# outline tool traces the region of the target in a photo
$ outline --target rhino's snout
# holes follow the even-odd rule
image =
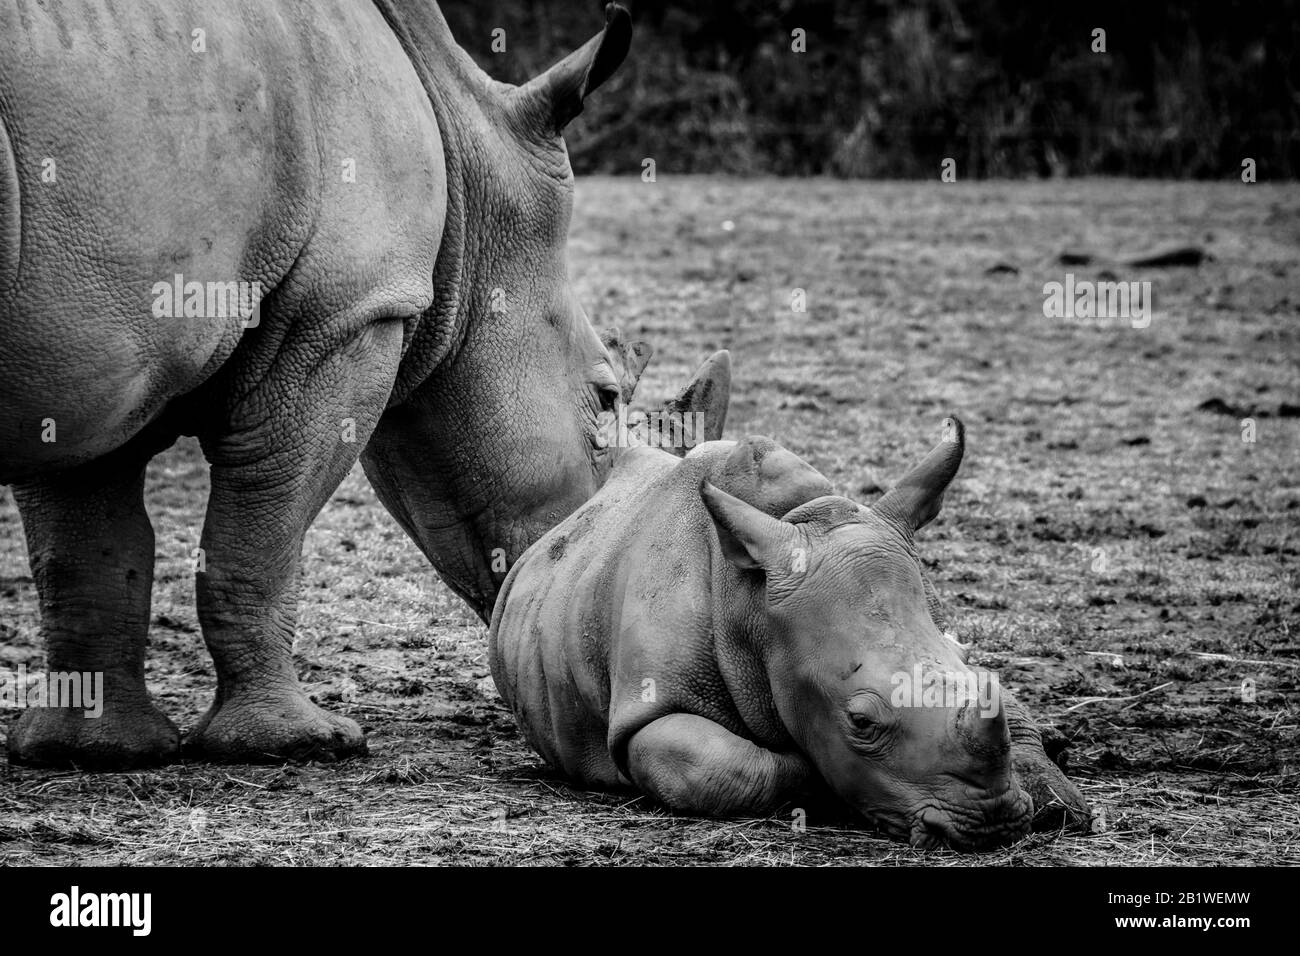
[[[950,810],[934,805],[925,806],[913,816],[908,841],[913,847],[924,849],[944,847],[967,852],[990,851],[1013,843],[1030,833],[1033,814],[1032,799],[1024,791],[1014,788],[973,811]]]

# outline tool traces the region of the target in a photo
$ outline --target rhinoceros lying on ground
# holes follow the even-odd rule
[[[1046,756],[1037,730],[1024,712],[983,673],[967,667],[962,647],[944,633],[939,604],[919,565],[912,534],[935,516],[964,451],[963,428],[949,419],[946,440],[871,509],[833,494],[826,478],[768,438],[708,442],[680,458],[643,446],[623,453],[604,489],[530,548],[508,575],[493,615],[490,644],[491,674],[529,742],[551,765],[588,787],[634,785],[675,810],[713,815],[766,813],[819,778],[841,798],[892,835],[918,845],[975,849],[1004,844],[1037,827],[1086,824],[1088,813],[1079,792]]]
[[[156,542],[142,498],[147,462],[181,435],[198,435],[212,474],[203,533],[159,543],[171,553],[197,557],[197,613],[218,677],[215,701],[187,740],[196,753],[232,761],[344,755],[365,749],[357,724],[319,709],[300,688],[292,658],[301,545],[308,526],[359,457],[381,500],[451,586],[486,619],[508,563],[598,489],[612,459],[600,425],[628,390],[572,292],[564,259],[574,183],[560,131],[627,54],[632,26],[626,10],[611,4],[604,32],[530,83],[517,88],[493,81],[459,48],[432,0],[84,0],[0,3],[0,483],[11,485],[25,527],[51,671],[103,672],[103,716],[87,721],[80,707],[26,710],[8,732],[11,760],[115,768],[177,757],[178,729],[153,705],[143,680]]]

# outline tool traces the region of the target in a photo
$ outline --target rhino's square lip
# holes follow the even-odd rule
[[[958,852],[981,852],[1009,845],[1031,833],[1034,809],[1032,800],[1013,775],[1010,785],[1004,790],[991,796],[975,783],[956,774],[944,773],[977,794],[978,810],[947,803],[936,797],[922,799],[906,809],[878,805],[868,806],[836,793],[838,801],[856,817],[890,838],[923,849],[945,846]],[[913,841],[923,831],[927,837],[924,845]],[[928,827],[923,817],[927,814],[938,816]],[[822,778],[830,793],[836,791]],[[932,832],[936,826],[945,831],[938,834]],[[990,816],[997,822],[988,824]]]

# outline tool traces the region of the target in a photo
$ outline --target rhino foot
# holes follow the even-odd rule
[[[357,723],[348,718],[332,714],[319,707],[296,689],[275,695],[235,694],[215,704],[185,740],[185,751],[201,759],[223,762],[254,763],[274,763],[286,761],[331,761],[366,754],[367,748],[363,732]]]
[[[101,715],[88,717],[82,709],[44,708],[26,710],[8,729],[8,760],[16,765],[94,770],[126,770],[175,762],[180,758],[180,734],[173,723],[146,699],[129,704],[105,702]]]
[[[776,753],[737,735],[713,721],[692,714],[676,713],[658,718],[635,733],[628,746],[628,769],[638,788],[674,811],[707,816],[766,815],[780,806],[790,792],[803,784],[814,771],[801,753]]]

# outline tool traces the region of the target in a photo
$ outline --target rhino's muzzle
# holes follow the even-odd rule
[[[1016,787],[999,796],[970,809],[949,808],[930,804],[913,815],[907,839],[913,847],[924,849],[947,847],[957,851],[978,852],[993,850],[1016,842],[1030,832],[1033,814],[1032,798]]]

